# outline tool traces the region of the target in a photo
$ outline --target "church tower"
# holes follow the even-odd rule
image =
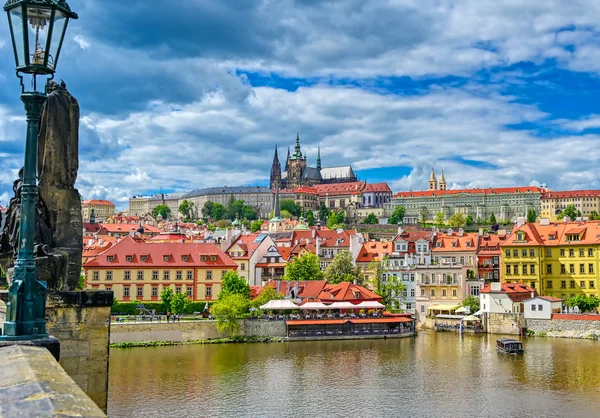
[[[435,175],[434,169],[432,168],[431,174],[429,180],[429,190],[438,190],[438,182]]]
[[[270,189],[279,189],[281,186],[282,173],[281,172],[281,166],[278,157],[277,144],[275,150],[270,176]]]
[[[439,190],[447,190],[446,180],[445,179],[444,172],[442,169],[442,171],[439,183]]]
[[[288,161],[288,167],[286,183],[286,188],[291,189],[301,186],[301,178],[305,168],[307,164],[306,157],[302,154],[300,145],[299,134],[297,133],[296,143],[294,152],[291,156]]]
[[[285,166],[285,171],[287,172],[289,168],[290,153],[290,149],[288,145],[287,156]]]
[[[319,145],[318,147],[317,162],[316,169],[320,172],[322,168],[321,165],[320,147]]]

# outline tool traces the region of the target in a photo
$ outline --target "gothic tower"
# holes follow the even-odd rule
[[[281,186],[281,181],[282,177],[281,170],[281,166],[278,157],[277,144],[275,150],[270,176],[270,189],[279,189]]]
[[[442,169],[442,171],[439,183],[439,190],[447,190],[446,180],[445,179],[444,172]]]
[[[429,180],[429,190],[438,190],[438,182],[435,175],[434,169],[432,168],[431,174]]]
[[[289,146],[288,146],[286,162],[285,167],[285,171],[287,172],[289,168],[290,153],[290,149]]]
[[[296,143],[294,152],[291,156],[288,161],[288,166],[286,184],[286,188],[290,189],[295,188],[301,186],[301,178],[305,168],[307,164],[306,157],[302,154],[300,145],[299,134],[297,133]]]
[[[316,169],[320,172],[322,168],[321,165],[320,147],[321,146],[318,146],[318,150],[317,161]]]

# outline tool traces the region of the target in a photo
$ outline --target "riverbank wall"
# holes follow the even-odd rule
[[[112,323],[110,337],[110,344],[128,343],[159,342],[166,342],[183,343],[202,340],[225,338],[230,335],[219,332],[216,327],[216,321],[210,320],[202,320],[200,321],[165,322],[125,323]],[[268,337],[279,338],[288,337],[285,322],[279,321],[239,320],[240,335],[246,337]]]
[[[565,338],[590,339],[600,339],[600,316],[596,315],[582,315],[554,314],[551,319],[527,319],[526,323],[527,327],[528,335],[533,336],[541,336]]]

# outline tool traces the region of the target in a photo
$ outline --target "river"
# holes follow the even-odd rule
[[[514,417],[597,417],[600,410],[600,341],[536,338],[525,339],[526,354],[522,356],[500,354],[495,351],[496,336],[485,335],[461,337],[453,333],[420,332],[417,338],[379,340],[302,342],[259,344],[200,345],[123,349],[111,349],[110,364],[108,413],[110,417],[141,417],[268,416],[273,417],[306,416]]]

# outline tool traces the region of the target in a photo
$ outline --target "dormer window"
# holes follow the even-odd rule
[[[518,233],[517,236],[517,240],[522,241],[526,240],[525,239],[525,237],[524,233]]]
[[[114,260],[114,256],[107,256],[107,261],[109,262],[113,262]]]
[[[170,255],[164,255],[163,257],[163,261],[168,262],[170,261]]]
[[[217,257],[213,255],[214,256],[210,256],[210,260],[212,261],[216,261],[217,259]]]
[[[189,260],[189,256],[187,255],[182,255],[182,260],[183,262],[187,262]]]
[[[127,255],[126,258],[126,262],[132,262],[133,260],[133,256],[131,255]]]
[[[354,294],[355,299],[360,299],[360,292],[358,291],[353,291],[353,296]]]
[[[436,244],[436,248],[441,248],[442,245],[441,242],[437,242]]]
[[[201,257],[201,261],[207,261],[207,256],[203,255]]]
[[[142,255],[140,258],[141,262],[146,262],[148,257],[147,255]]]

